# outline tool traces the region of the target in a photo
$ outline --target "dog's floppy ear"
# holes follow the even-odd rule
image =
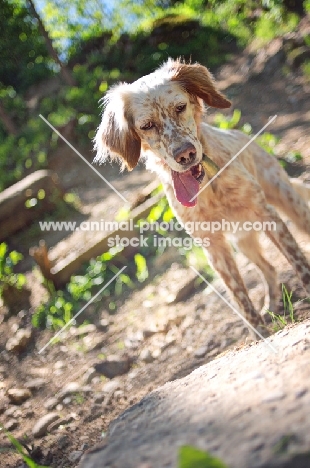
[[[130,115],[130,111],[126,102],[126,97],[120,93],[122,86],[115,88],[108,92],[104,100],[105,106],[101,123],[98,129],[94,140],[97,153],[95,161],[100,163],[107,159],[117,159],[121,161],[123,167],[127,167],[128,170],[132,170],[137,164],[140,156],[141,148],[141,141],[134,129],[132,118]]]
[[[171,69],[173,73],[172,78],[173,81],[178,81],[188,93],[200,97],[207,104],[212,107],[219,108],[230,108],[231,103],[221,92],[216,89],[214,81],[210,73],[207,68],[199,64],[186,64],[179,61],[167,63]]]

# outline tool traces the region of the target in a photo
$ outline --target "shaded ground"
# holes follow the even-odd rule
[[[38,355],[38,350],[48,342],[52,333],[35,331],[31,342],[23,353],[17,355],[5,349],[7,341],[20,328],[29,327],[30,317],[27,311],[2,323],[0,333],[1,364],[0,369],[0,420],[15,436],[26,442],[29,447],[40,447],[32,453],[39,463],[59,468],[76,466],[83,452],[102,439],[112,419],[156,387],[168,381],[183,377],[196,368],[212,360],[230,348],[237,349],[247,343],[247,333],[242,323],[216,295],[207,290],[198,290],[182,302],[167,304],[167,298],[189,273],[182,266],[176,251],[170,250],[159,258],[152,274],[152,281],[123,297],[115,314],[111,316],[103,306],[94,322],[96,326],[83,332],[74,328],[64,334],[56,345],[48,347],[44,353]],[[250,122],[256,132],[274,113],[280,115],[269,131],[282,137],[280,150],[300,150],[304,156],[303,164],[297,167],[303,178],[308,178],[310,151],[308,132],[310,102],[309,85],[298,68],[285,75],[281,62],[255,76],[251,72],[253,61],[249,50],[226,65],[217,74],[221,89],[226,89],[236,108],[241,108],[244,122]],[[74,214],[73,219],[96,217],[112,218],[122,202],[72,151],[61,145],[50,162],[50,167],[57,171],[66,189],[74,191],[81,200],[81,214]],[[309,317],[309,303],[298,300],[306,298],[293,272],[280,253],[264,239],[265,254],[280,272],[280,278],[294,294],[295,320]],[[138,190],[154,178],[142,168],[120,177],[117,168],[106,167],[100,169],[107,179],[130,200],[134,198]],[[115,354],[119,363],[129,358],[131,366],[126,374],[113,378],[114,386],[107,386],[108,380],[93,369],[93,365]],[[237,259],[253,300],[258,307],[264,288],[258,271],[238,254]],[[2,437],[0,444],[5,450],[0,459],[0,466],[7,468],[21,467],[20,457],[11,452],[6,438]],[[86,238],[66,237],[62,233],[44,236],[49,247],[54,247],[63,237],[66,252],[74,249],[78,242],[87,242]],[[36,233],[32,236],[27,231],[11,239],[11,246],[27,254],[28,248],[40,238]],[[59,419],[50,424],[46,435],[33,439],[32,431],[37,421],[47,413],[55,413]],[[9,402],[7,391],[13,388],[22,388],[31,387],[31,396],[20,406]],[[32,273],[28,273],[28,281],[36,285],[31,300],[34,306],[45,292]],[[301,246],[310,255],[309,239],[292,229]],[[215,286],[225,295],[222,283],[216,279]],[[86,320],[92,310],[87,310],[84,316]],[[90,150],[82,153],[90,159]]]

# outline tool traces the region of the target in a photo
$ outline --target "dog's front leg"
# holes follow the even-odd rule
[[[266,336],[270,335],[265,325],[261,316],[255,309],[249,297],[245,286],[235,261],[233,251],[230,245],[222,235],[210,238],[210,245],[207,250],[206,253],[210,263],[213,267],[220,275],[228,289],[232,292],[233,296],[239,307],[241,313],[244,317],[261,335]],[[252,328],[248,327],[250,334],[253,338],[258,339],[258,336]]]

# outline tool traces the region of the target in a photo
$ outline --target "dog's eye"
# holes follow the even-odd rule
[[[155,127],[154,123],[150,121],[151,122],[147,122],[144,126],[143,124],[140,128],[142,130],[149,130],[153,128],[154,127]]]
[[[179,113],[183,112],[186,108],[186,104],[181,104],[177,106],[176,107],[176,112]]]

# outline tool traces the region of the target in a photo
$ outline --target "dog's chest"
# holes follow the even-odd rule
[[[164,183],[164,188],[170,205],[177,219],[183,226],[191,225],[191,235],[194,237],[204,237],[207,231],[213,234],[220,233],[230,236],[237,228],[233,226],[239,226],[248,221],[253,222],[257,219],[254,208],[256,203],[254,201],[256,197],[260,199],[260,193],[252,189],[250,193],[242,187],[234,197],[233,189],[221,192],[210,187],[208,187],[199,194],[196,206],[191,208],[185,207],[177,201],[172,186]],[[221,227],[212,233],[214,223]],[[242,236],[242,227],[239,231],[234,233],[235,235]],[[248,203],[252,199],[252,205]]]

